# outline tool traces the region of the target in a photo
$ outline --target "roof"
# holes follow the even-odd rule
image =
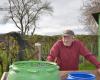
[[[100,0],[89,0],[87,1],[89,2],[84,2],[83,6],[84,10],[83,14],[87,17],[86,18],[85,21],[86,19],[86,24],[88,24],[90,28],[94,33],[95,34],[97,34],[98,29],[99,25],[97,23],[99,22],[96,22],[96,18],[94,17],[97,17],[92,14],[98,13],[100,13]],[[95,14],[97,15],[99,14]],[[88,3],[88,6],[87,4]]]

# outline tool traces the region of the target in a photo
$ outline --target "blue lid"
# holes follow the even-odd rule
[[[69,72],[68,74],[68,78],[65,80],[96,80],[96,76],[95,75],[88,72],[81,72],[77,71],[79,72]]]

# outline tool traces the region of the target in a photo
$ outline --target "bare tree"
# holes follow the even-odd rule
[[[30,31],[31,29],[33,35],[36,27],[37,27],[36,24],[38,20],[39,20],[41,15],[48,13],[51,14],[53,11],[52,7],[50,6],[50,2],[48,2],[44,0],[8,0],[9,2],[9,9],[7,9],[9,12],[9,16],[7,17],[6,15],[6,19],[12,19],[15,24],[18,29],[19,27],[19,31],[20,30],[22,35],[24,35]],[[5,9],[0,9],[3,10]]]
[[[94,13],[96,13],[100,12],[100,0],[86,0],[87,1],[84,1],[82,9],[81,7],[82,13],[82,18],[83,18],[82,22],[90,28],[90,30],[94,33],[92,34],[97,34],[98,26],[93,16]]]

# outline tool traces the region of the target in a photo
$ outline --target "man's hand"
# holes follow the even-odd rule
[[[99,74],[100,76],[100,68],[98,68],[97,71]]]

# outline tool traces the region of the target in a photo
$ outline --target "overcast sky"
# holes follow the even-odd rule
[[[42,16],[40,20],[39,19],[38,27],[39,28],[37,28],[35,33],[37,34],[44,35],[51,35],[60,34],[64,31],[63,30],[67,29],[71,29],[75,31],[76,34],[91,34],[90,30],[87,28],[88,29],[84,28],[87,26],[82,25],[79,20],[80,20],[81,16],[81,11],[80,9],[83,5],[83,0],[49,0],[51,3],[52,8],[53,6],[54,13],[53,11],[52,16],[50,15],[46,15]],[[14,27],[14,24],[8,23],[6,24],[0,24],[0,33],[6,33],[12,31],[18,31],[18,29]],[[5,5],[7,5],[7,3],[3,2],[7,0],[5,0],[4,0],[0,2],[0,6]],[[4,12],[1,12],[0,10],[0,17],[2,20],[3,15],[4,17]]]

